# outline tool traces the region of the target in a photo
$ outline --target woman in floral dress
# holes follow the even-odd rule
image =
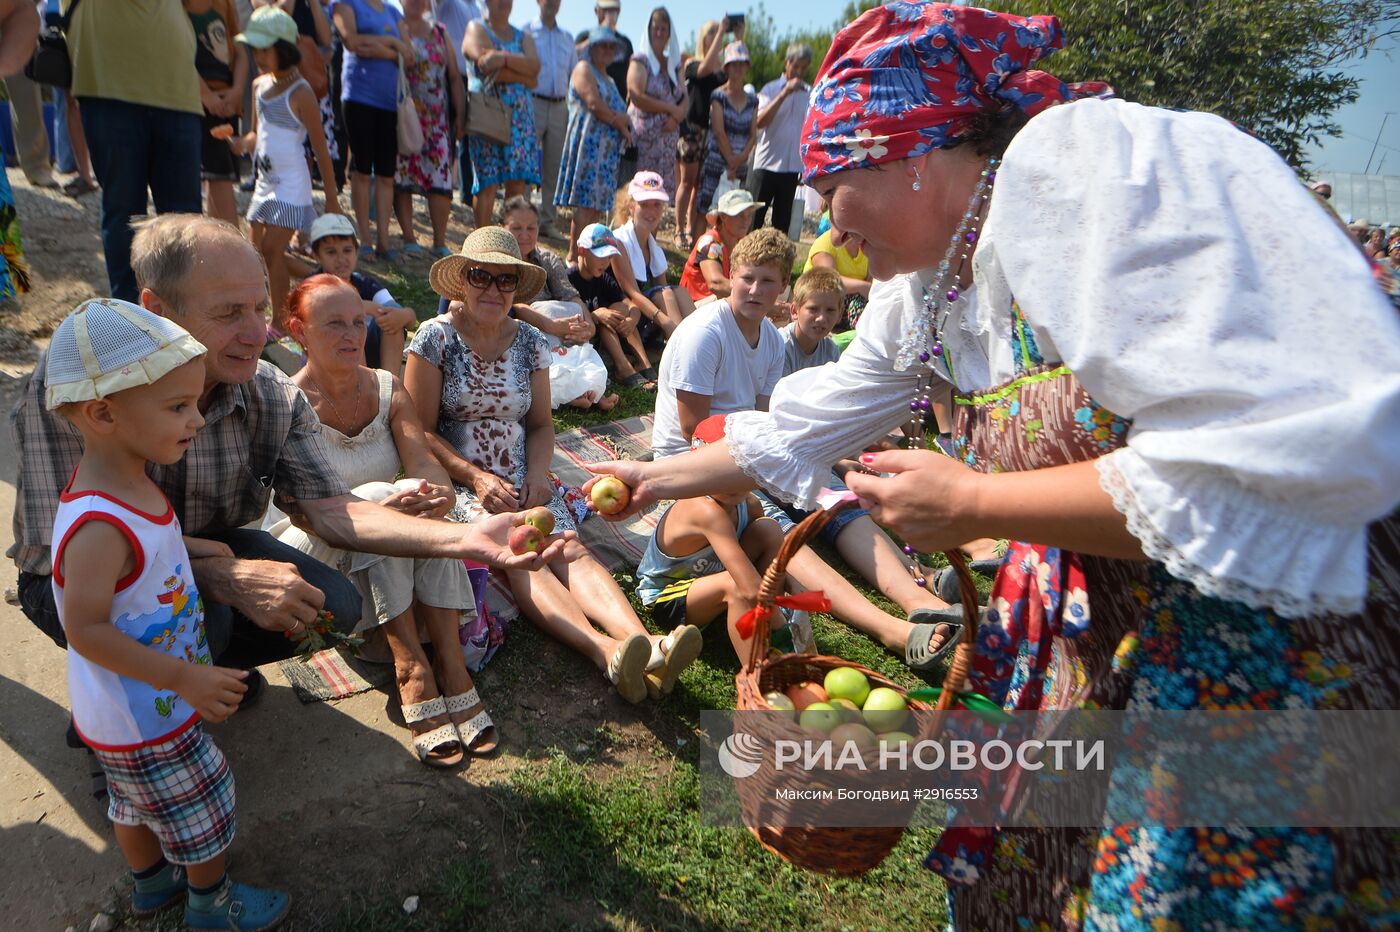
[[[513,5],[512,0],[483,0],[484,18],[469,23],[463,48],[470,60],[470,91],[483,91],[483,82],[488,80],[508,108],[511,126],[509,143],[503,145],[476,135],[467,138],[475,176],[473,185],[475,225],[479,228],[491,224],[494,212],[497,186],[504,184],[506,199],[525,193],[528,185],[538,185],[541,180],[541,150],[536,135],[531,87],[539,74],[540,64],[533,40],[527,33],[510,25],[509,18]]]
[[[484,227],[469,234],[460,254],[437,261],[429,274],[433,289],[452,301],[448,313],[421,325],[410,348],[404,382],[428,433],[429,445],[457,487],[457,502],[448,519],[471,523],[484,515],[547,506],[554,518],[557,531],[573,530],[590,512],[579,490],[564,487],[549,469],[554,450],[548,343],[540,331],[509,316],[512,303],[530,301],[546,282],[545,270],[522,259],[515,238],[503,227]],[[675,682],[675,674],[699,654],[699,635],[678,630],[665,637],[649,635],[611,574],[580,545],[570,561],[540,572],[506,571],[519,608],[537,625],[596,664],[630,703],[646,699],[651,675],[660,691]]]
[[[413,194],[426,196],[433,233],[432,256],[441,258],[451,254],[445,243],[453,186],[453,167],[457,141],[465,132],[465,113],[462,86],[446,29],[428,18],[429,0],[403,0],[405,35],[414,44],[415,62],[405,73],[423,131],[425,146],[418,154],[399,154],[395,182],[395,211],[405,244],[403,254],[407,258],[423,258],[424,250],[417,244],[413,224]]]
[[[666,190],[675,190],[676,147],[679,140],[680,126],[688,112],[688,95],[680,74],[680,50],[669,13],[664,7],[657,7],[650,15],[648,30],[648,41],[643,51],[634,54],[628,70],[628,114],[637,149],[637,170],[661,174]]]
[[[1400,451],[1388,439],[1400,434],[1400,330],[1363,259],[1276,153],[1219,118],[1099,99],[1030,66],[1064,42],[1054,17],[1018,17],[940,3],[898,2],[866,12],[833,41],[803,130],[805,179],[831,205],[832,225],[863,243],[876,281],[858,339],[835,365],[785,378],[765,411],[730,415],[725,446],[692,453],[684,464],[601,464],[632,486],[634,506],[760,483],[803,508],[814,502],[832,460],[859,452],[948,384],[955,390],[955,455],[901,449],[861,457],[871,474],[849,473],[846,482],[875,516],[918,551],[946,550],[990,533],[1011,540],[974,646],[968,687],[1030,717],[1047,710],[1395,710],[1400,702]],[[1160,930],[1384,927],[1400,910],[1400,840],[1393,831],[1323,828],[1178,828],[1113,821],[1106,811],[1101,829],[948,828],[925,863],[948,879],[952,929]],[[1133,792],[1142,771],[1118,766],[1109,792]],[[1276,230],[1268,242],[1241,241],[1238,229]],[[1256,786],[1291,770],[1282,760]],[[1312,313],[1325,294],[1326,319]]]
[[[579,233],[589,224],[604,219],[614,204],[618,165],[625,147],[632,139],[625,103],[605,69],[621,48],[616,32],[600,25],[592,30],[581,61],[574,67],[569,90],[569,121],[556,189],[555,205],[573,208],[568,255],[570,261],[574,260]]]

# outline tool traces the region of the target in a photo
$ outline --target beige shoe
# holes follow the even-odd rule
[[[609,680],[614,684],[619,694],[628,702],[637,704],[647,697],[646,668],[651,655],[650,639],[645,634],[634,634],[626,639],[616,651],[611,660],[607,671]]]

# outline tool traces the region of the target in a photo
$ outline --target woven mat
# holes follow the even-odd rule
[[[592,475],[581,464],[623,458],[637,459],[650,451],[652,418],[644,416],[587,428],[581,428],[558,434],[551,468],[565,485],[582,486]],[[393,676],[392,665],[367,663],[336,647],[318,653],[305,663],[298,659],[280,661],[278,667],[303,703],[341,698],[391,683]],[[579,537],[597,559],[613,573],[635,569],[664,509],[658,504],[625,522],[610,522],[596,516],[588,518],[579,528]],[[504,575],[492,572],[487,593],[487,609],[507,624],[520,615]]]

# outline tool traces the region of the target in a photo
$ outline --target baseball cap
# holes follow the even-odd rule
[[[730,216],[737,216],[752,208],[762,206],[760,202],[755,202],[752,195],[747,189],[737,188],[727,192],[720,197],[713,212]]]
[[[206,348],[179,325],[136,305],[117,299],[106,298],[86,301],[75,308],[53,332],[45,369],[46,406],[50,411],[64,404],[101,399],[126,389],[153,384],[179,366],[206,353]]]
[[[723,62],[723,66],[736,62],[750,62],[750,55],[745,43],[741,41],[734,41],[725,47]]]
[[[353,222],[346,215],[335,213],[326,213],[316,219],[313,223],[310,230],[309,245],[314,248],[315,244],[321,239],[332,236],[342,236],[354,238],[358,241],[358,232]]]
[[[255,48],[264,49],[272,46],[278,41],[284,41],[296,45],[298,37],[298,30],[294,19],[279,7],[261,7],[254,11],[243,31],[235,36],[236,41]]]
[[[610,229],[604,223],[591,223],[581,231],[577,244],[578,248],[586,250],[597,258],[616,256],[620,253],[620,244]]]
[[[670,198],[665,188],[664,181],[659,173],[652,171],[639,171],[633,178],[628,186],[628,193],[635,202],[654,201],[660,201],[669,202]]]

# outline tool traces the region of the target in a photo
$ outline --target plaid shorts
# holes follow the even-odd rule
[[[233,777],[223,754],[197,724],[169,741],[129,751],[93,751],[107,777],[110,799],[108,817],[114,823],[132,826],[145,825],[156,835],[166,860],[181,865],[201,864],[211,860],[229,848],[235,833],[235,798]]]

